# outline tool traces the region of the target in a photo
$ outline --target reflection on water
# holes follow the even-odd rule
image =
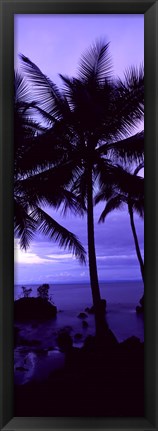
[[[58,311],[56,319],[52,319],[46,322],[41,323],[37,322],[30,322],[26,324],[16,323],[16,325],[20,339],[18,345],[15,349],[15,382],[18,384],[23,384],[31,380],[46,379],[51,372],[63,366],[64,362],[64,354],[57,349],[57,336],[61,328],[67,327],[73,340],[73,345],[77,347],[81,347],[87,335],[95,333],[94,315],[87,315],[87,328],[83,327],[82,320],[78,318],[79,312],[84,312],[86,307],[91,307],[92,301],[90,287],[82,285],[59,285],[57,286],[51,286],[50,290],[53,295],[53,299]],[[119,282],[115,283],[101,284],[101,296],[107,300],[107,311],[106,316],[109,327],[113,332],[118,340],[120,342],[134,335],[142,341],[144,340],[144,321],[142,316],[136,314],[135,309],[143,293],[143,286],[141,282]],[[15,286],[15,298],[19,296],[20,288]],[[31,286],[33,289],[33,297],[37,291],[37,286]]]

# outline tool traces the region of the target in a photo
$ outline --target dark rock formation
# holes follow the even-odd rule
[[[14,329],[14,345],[15,347],[18,343],[19,339],[19,328],[15,326]]]
[[[82,334],[80,333],[76,333],[74,337],[77,341],[78,340],[82,339]]]
[[[82,312],[78,315],[78,318],[82,319],[86,319],[88,317],[86,313]]]
[[[48,301],[39,297],[31,297],[29,298],[22,298],[14,302],[14,311],[15,321],[29,321],[35,319],[42,321],[43,320],[48,320],[56,316],[57,312],[57,310],[56,306],[52,304]]]
[[[57,343],[61,351],[66,352],[70,350],[72,348],[73,342],[72,338],[69,333],[65,330],[61,330],[58,335],[57,338]]]
[[[28,369],[23,367],[16,367],[16,370],[19,371],[23,372],[24,371],[28,371]]]
[[[91,307],[87,307],[85,308],[85,312],[87,312],[89,314],[93,314],[95,313],[95,309],[93,304]],[[105,312],[106,310],[106,306],[107,304],[105,299],[101,299],[100,304],[101,309]]]
[[[85,329],[89,327],[87,326],[89,326],[87,321],[85,320],[82,321],[82,327]]]
[[[104,337],[101,337],[103,338],[98,340],[95,336],[93,336],[89,335],[86,339],[84,345],[84,349],[87,351],[96,351],[96,349],[104,351],[109,351],[114,348],[117,347],[118,343],[118,342],[115,336],[111,330],[109,329],[108,328],[105,332]]]
[[[28,346],[32,347],[39,346],[41,343],[41,341],[35,339],[31,340],[30,340],[20,337],[19,342],[20,345],[23,346]]]
[[[123,349],[127,351],[133,351],[135,352],[142,348],[142,346],[145,344],[141,342],[139,338],[135,336],[132,336],[130,337],[121,343],[120,344],[121,349]]]
[[[136,310],[137,314],[141,314],[144,313],[144,295],[143,295],[139,302],[141,304],[137,306],[136,305]]]

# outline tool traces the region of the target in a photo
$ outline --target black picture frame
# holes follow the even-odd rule
[[[0,416],[1,420],[0,425],[2,430],[59,430],[73,429],[85,431],[94,429],[115,430],[158,430],[158,396],[158,317],[158,272],[156,265],[158,258],[158,198],[156,194],[158,190],[158,176],[157,172],[158,166],[158,127],[156,123],[158,115],[158,0],[136,0],[130,1],[126,0],[74,1],[30,0],[24,1],[20,0],[14,1],[0,0],[1,36],[0,40],[1,66],[1,83],[0,90],[1,94],[0,137],[0,195],[1,199],[0,208],[0,225],[1,229],[0,242],[0,316],[1,320],[0,329],[0,352],[1,356],[0,377]],[[14,14],[26,14],[34,13],[39,14],[45,13],[82,14],[109,14],[134,14],[139,13],[144,14],[145,26],[145,417],[141,418],[61,418],[19,418],[13,417],[13,311],[13,284],[14,279],[13,238],[13,133],[13,90]]]

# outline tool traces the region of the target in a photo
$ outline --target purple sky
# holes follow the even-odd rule
[[[76,75],[78,63],[81,55],[96,39],[103,38],[110,43],[114,75],[122,77],[125,69],[132,65],[138,66],[144,63],[144,15],[15,15],[15,25],[14,29],[15,41],[14,48],[15,68],[21,68],[17,54],[21,53],[28,57],[60,87],[61,82],[58,74]],[[109,215],[103,225],[97,223],[102,207],[98,205],[95,209],[95,229],[96,249],[99,279],[103,280],[134,279],[141,279],[139,265],[136,256],[127,210],[114,212]],[[60,249],[57,244],[44,237],[40,237],[36,235],[27,252],[23,252],[19,249],[18,240],[15,240],[15,283],[28,283],[60,282],[83,282],[89,280],[88,265],[82,267],[77,260],[71,256],[68,250]],[[75,218],[70,212],[64,219],[59,212],[48,209],[50,214],[59,222],[76,234],[87,250],[86,218]],[[136,226],[142,252],[144,240],[143,236],[144,226],[143,221],[135,215]]]

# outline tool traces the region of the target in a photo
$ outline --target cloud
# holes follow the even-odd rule
[[[117,254],[119,255],[113,255],[101,256],[97,256],[97,260],[119,260],[117,259],[122,260],[128,260],[130,257],[130,259],[134,259],[134,261],[136,257],[135,254],[125,255]]]
[[[49,259],[42,258],[38,256],[38,255],[34,253],[28,252],[27,253],[22,251],[23,250],[19,250],[15,252],[15,260],[14,258],[15,263],[20,264],[27,264],[31,265],[36,264],[43,264],[50,261],[49,260]]]
[[[47,258],[38,256],[38,254],[29,250],[27,251],[20,249],[20,245],[18,240],[15,240],[14,255],[14,260],[15,264],[19,264],[17,265],[23,264],[27,265],[40,264],[40,265],[50,261]]]
[[[58,254],[53,254],[47,255],[48,258],[60,260],[65,259],[74,259],[74,256],[71,254],[65,254],[67,253],[63,254],[60,254],[56,253]]]

